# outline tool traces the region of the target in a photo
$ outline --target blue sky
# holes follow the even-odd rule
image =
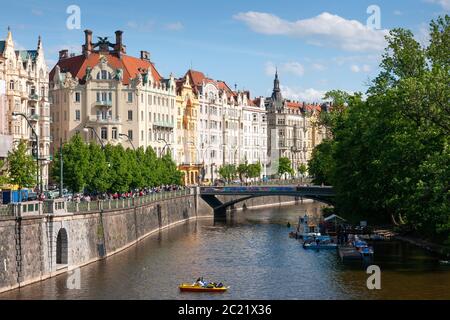
[[[182,1],[174,0],[169,1],[135,0],[124,1],[86,0],[57,1],[51,0],[23,0],[10,3],[0,11],[0,39],[6,38],[7,26],[11,26],[14,38],[21,48],[35,48],[38,35],[42,36],[50,69],[55,64],[59,50],[66,48],[79,53],[84,40],[83,29],[92,29],[95,36],[109,36],[113,43],[115,30],[123,30],[128,54],[138,56],[140,50],[150,51],[152,60],[162,75],[167,76],[172,72],[177,77],[182,76],[191,66],[212,78],[226,81],[232,88],[251,90],[253,96],[268,95],[271,91],[274,69],[278,67],[285,96],[300,100],[317,100],[326,90],[337,89],[352,91],[366,91],[368,81],[376,76],[384,42],[383,37],[390,28],[403,27],[412,30],[421,41],[426,41],[425,31],[430,20],[450,11],[450,0],[349,0],[341,1],[319,0],[312,1],[280,0],[205,1],[201,0]],[[81,10],[81,30],[67,30],[66,23],[69,16],[66,12],[68,5],[78,5]],[[381,13],[381,30],[370,30],[365,23],[370,16],[366,9],[371,5],[378,5]]]

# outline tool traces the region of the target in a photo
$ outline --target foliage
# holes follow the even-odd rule
[[[291,162],[289,158],[285,157],[281,157],[279,160],[278,169],[278,175],[282,176],[287,173],[288,174],[292,176],[294,175],[294,172],[291,166]]]
[[[228,164],[221,166],[218,171],[221,177],[228,182],[232,180],[236,177],[237,171],[236,166],[232,164]]]
[[[249,164],[247,170],[247,176],[250,178],[258,178],[261,176],[262,168],[261,163],[257,162],[259,163],[253,164]]]
[[[241,181],[244,181],[244,178],[248,178],[248,164],[246,161],[245,163],[239,164],[239,166],[237,168],[237,172]]]
[[[177,168],[170,155],[166,155],[159,159],[152,148],[145,150],[141,147],[136,150],[129,149],[125,150],[121,145],[114,146],[109,144],[103,149],[97,144],[86,145],[79,135],[75,135],[72,139],[63,146],[63,183],[71,192],[86,192],[96,194],[108,192],[116,192],[123,193],[135,189],[165,185],[182,185],[183,174]],[[52,170],[53,177],[59,182],[60,170],[59,153],[55,158]]]
[[[308,167],[303,163],[299,165],[297,169],[298,173],[300,173],[303,177],[308,171]]]
[[[9,174],[8,182],[14,185],[17,185],[19,189],[30,188],[36,185],[37,165],[35,160],[28,154],[28,150],[27,143],[22,139],[15,150],[8,152],[7,160],[8,166],[8,176]]]
[[[309,164],[311,173],[315,176],[316,181],[334,185],[336,193],[336,211],[348,218],[363,218],[373,222],[392,222],[406,227],[426,237],[444,242],[450,240],[450,149],[450,16],[444,16],[430,23],[430,42],[428,47],[421,47],[409,30],[393,29],[387,38],[387,46],[381,65],[381,72],[371,85],[367,93],[367,99],[363,101],[360,94],[345,96],[349,106],[343,109],[333,108],[325,118],[334,139],[317,147]]]

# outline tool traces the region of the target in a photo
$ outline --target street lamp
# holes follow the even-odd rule
[[[37,185],[36,185],[40,193],[42,190],[42,180],[40,184],[40,177],[39,156],[39,138],[36,132],[30,122],[28,118],[25,114],[16,112],[12,112],[13,119],[15,119],[19,116],[24,118],[27,122],[28,126],[30,127],[35,138],[35,145],[33,142],[32,149],[32,154],[36,156],[37,170],[37,176],[36,174],[37,181]]]
[[[129,135],[123,134],[119,134],[119,137],[123,137],[127,138],[127,139],[131,145],[135,152],[136,150],[136,149]]]
[[[105,147],[104,144],[102,140],[96,131],[93,127],[91,127],[87,126],[83,128],[84,132],[88,133],[90,129],[95,134],[101,145],[102,149],[106,148]]]
[[[162,157],[162,155],[167,147],[169,146],[170,147],[170,145],[167,141],[163,139],[159,139],[158,142],[164,142],[165,144],[164,148],[162,149],[160,153],[160,157]],[[170,152],[170,148],[169,149]]]

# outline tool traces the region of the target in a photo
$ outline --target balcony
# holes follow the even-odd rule
[[[97,101],[93,103],[94,107],[108,108],[112,108],[113,103],[111,103],[113,102],[108,100],[106,101]]]
[[[88,119],[88,121],[91,123],[104,124],[120,124],[121,122],[120,118],[116,118],[115,120],[112,116],[109,116],[105,118],[100,115],[101,116],[94,115],[90,115]]]
[[[155,121],[153,125],[154,127],[167,128],[174,129],[174,123],[161,121]]]

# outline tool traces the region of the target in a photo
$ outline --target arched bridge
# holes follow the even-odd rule
[[[325,186],[247,186],[228,186],[224,187],[204,187],[200,188],[200,197],[214,209],[215,214],[226,213],[226,209],[238,203],[255,197],[272,196],[289,196],[301,198],[305,198],[315,200],[332,205],[334,197],[334,191],[333,187]],[[217,196],[233,196],[240,197],[224,203],[217,198]]]

